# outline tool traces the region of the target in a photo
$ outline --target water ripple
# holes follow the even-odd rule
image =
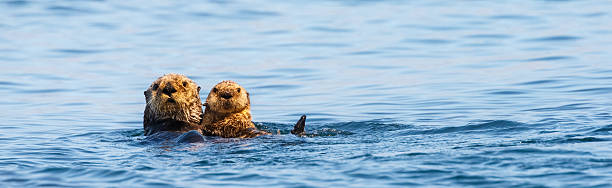
[[[540,85],[556,83],[561,82],[558,80],[538,80],[536,81],[532,81],[520,83],[516,84],[518,85]]]
[[[408,134],[440,134],[461,132],[466,133],[484,133],[486,132],[494,134],[506,134],[510,132],[530,130],[532,128],[537,127],[537,125],[531,125],[517,122],[501,120],[492,121],[487,123],[477,124],[472,124],[464,126],[454,127],[446,127],[440,128],[421,131],[409,131]]]
[[[289,43],[274,45],[277,47],[307,47],[326,48],[337,48],[348,47],[352,46],[350,44],[342,43],[327,43],[319,42],[321,43],[313,42],[303,42],[301,43]]]
[[[241,0],[177,1],[6,0],[0,2],[2,17],[0,25],[0,118],[0,187],[37,187],[50,186],[83,187],[413,187],[610,187],[612,163],[612,116],[610,99],[612,75],[609,18],[609,1],[461,1],[397,1],[387,0],[262,2]],[[209,87],[221,80],[236,80],[249,89],[256,127],[276,134],[246,139],[231,139],[215,137],[194,137],[198,143],[180,143],[193,134],[168,133],[151,136],[143,136],[142,120],[145,103],[142,91],[154,78],[169,72],[185,74],[203,86]],[[294,121],[303,114],[307,114],[307,134],[299,136],[290,134]],[[201,96],[204,101],[209,88],[202,88]]]
[[[518,15],[511,14],[508,14],[504,15],[498,15],[489,17],[490,19],[501,20],[537,20],[538,18],[534,16]]]
[[[581,37],[573,36],[547,36],[549,37],[544,37],[538,38],[528,39],[524,41],[533,42],[559,42],[572,41],[576,41],[582,39]]]
[[[90,9],[86,9],[73,6],[67,6],[55,5],[51,5],[53,6],[48,6],[46,9],[58,15],[63,16],[71,16],[88,14],[92,14],[101,13],[98,11]]]
[[[548,150],[533,148],[517,148],[513,149],[504,149],[500,151],[494,152],[494,153],[498,155],[511,154],[522,154],[520,155],[527,154],[532,154],[549,155],[553,154],[566,155],[593,155],[589,152],[585,152],[572,150]]]
[[[502,90],[500,91],[495,91],[487,93],[487,94],[492,95],[518,95],[530,93],[525,91],[509,90]]]
[[[603,142],[612,141],[612,139],[601,138],[595,137],[573,137],[569,138],[564,138],[544,139],[534,139],[521,141],[521,143],[526,144],[530,144],[534,143],[541,144],[557,144],[578,143],[599,142]]]
[[[562,60],[573,59],[573,57],[569,56],[549,56],[545,57],[534,58],[523,60],[527,62],[544,61],[557,61]]]
[[[0,86],[24,86],[25,84],[13,82],[7,81],[0,81]]]
[[[569,104],[556,107],[539,108],[524,110],[527,111],[562,111],[581,110],[590,109],[594,107],[585,106],[590,104],[586,103],[576,103],[574,104]]]
[[[53,51],[61,53],[72,54],[88,54],[101,53],[107,51],[105,50],[94,50],[76,49],[55,49],[57,50],[53,50]]]
[[[612,124],[605,126],[592,131],[591,133],[593,134],[597,134],[612,135]]]
[[[72,89],[34,89],[32,90],[19,90],[18,93],[29,94],[38,94],[55,93],[62,93],[76,91]]]
[[[513,38],[513,36],[512,35],[500,34],[475,34],[473,35],[468,35],[463,37],[467,38],[482,39],[504,39]]]
[[[22,7],[30,4],[28,1],[24,0],[8,0],[10,1],[5,1],[6,4],[10,6],[17,7]]]
[[[585,89],[573,90],[569,92],[580,93],[597,94],[608,94],[612,93],[612,87],[602,87],[600,88],[591,88]]]
[[[283,90],[290,89],[295,89],[300,87],[299,85],[283,84],[276,84],[274,85],[267,85],[252,87],[254,89],[268,90],[272,90],[283,89]]]
[[[240,10],[239,13],[241,15],[251,17],[263,17],[276,16],[280,16],[281,14],[277,12],[267,11],[249,10]]]
[[[423,25],[411,24],[407,24],[405,25],[400,25],[399,27],[403,28],[420,29],[428,30],[433,31],[450,31],[461,30],[465,29],[464,27],[452,26],[441,26]]]
[[[321,26],[315,26],[317,27],[313,27],[307,28],[310,30],[323,32],[336,33],[344,33],[351,32],[354,30],[342,28],[329,27]]]
[[[383,52],[377,51],[355,51],[357,52],[351,52],[346,54],[349,55],[364,55],[368,56],[370,55],[379,54]]]
[[[401,41],[407,43],[413,43],[431,45],[444,45],[449,44],[455,42],[451,40],[441,39],[405,39]]]

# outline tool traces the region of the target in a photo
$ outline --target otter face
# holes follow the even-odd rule
[[[197,122],[201,119],[200,115],[202,114],[201,105],[199,94],[200,87],[193,81],[185,76],[177,74],[167,74],[155,80],[144,93],[146,101],[145,116],[148,116],[153,119],[172,119],[190,122]]]
[[[207,98],[206,103],[206,108],[216,112],[225,113],[234,113],[242,111],[250,105],[249,95],[245,89],[235,82],[231,81],[222,81],[213,87],[210,92]]]

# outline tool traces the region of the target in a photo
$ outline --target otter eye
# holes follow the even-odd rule
[[[186,87],[187,86],[187,82],[185,81],[183,82],[182,83],[183,87]]]
[[[240,93],[241,91],[241,89],[239,88],[237,88],[237,92]]]
[[[213,88],[213,92],[216,92],[214,93],[218,92],[218,89],[217,88]]]
[[[152,87],[153,90],[157,90],[159,86],[158,84],[154,84]]]

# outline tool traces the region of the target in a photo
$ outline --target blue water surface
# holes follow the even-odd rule
[[[0,128],[0,187],[350,187],[445,187],[449,186],[500,187],[612,187],[612,3],[608,1],[574,0],[552,1],[539,0],[521,1],[361,1],[357,0],[335,1],[244,1],[240,0],[168,1],[0,0]],[[184,73],[203,87],[200,97],[204,100],[212,86],[222,80],[235,80],[250,92],[254,120],[261,129],[283,134],[247,139],[225,139],[208,136],[203,143],[152,142],[143,136],[142,121],[144,106],[143,92],[152,81],[166,73]],[[301,114],[308,114],[306,138],[287,134]]]

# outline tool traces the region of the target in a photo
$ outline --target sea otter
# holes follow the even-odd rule
[[[240,85],[233,81],[222,81],[212,88],[208,96],[204,105],[205,109],[202,121],[202,131],[204,135],[217,136],[228,138],[248,138],[271,134],[267,132],[258,130],[252,121],[252,117],[250,111],[250,104],[249,93]],[[304,126],[306,117],[304,114],[291,132],[296,135],[300,135],[304,133]]]
[[[194,130],[201,133],[202,106],[199,94],[200,88],[195,82],[183,75],[175,74],[167,74],[154,81],[144,93],[146,102],[146,106],[144,112],[144,119],[143,123],[144,129],[145,136],[160,132],[175,132],[180,133]]]

